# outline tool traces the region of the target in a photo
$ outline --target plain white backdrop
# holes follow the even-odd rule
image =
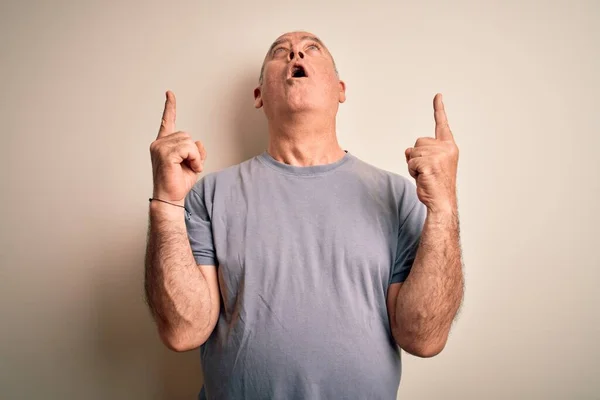
[[[0,397],[7,399],[193,399],[202,384],[198,351],[176,355],[162,347],[143,301],[143,269],[148,203],[152,188],[149,147],[158,130],[166,89],[173,90],[178,98],[178,126],[206,144],[208,173],[255,156],[266,147],[266,123],[261,111],[253,109],[252,96],[264,54],[275,37],[289,30],[310,30],[322,38],[335,57],[348,97],[338,116],[338,133],[341,146],[369,163],[408,176],[403,152],[420,136],[433,136],[432,100],[436,92],[443,93],[450,124],[461,152],[458,185],[466,280],[466,300],[445,351],[434,359],[418,359],[405,354],[398,399],[597,399],[600,395],[600,297],[597,287],[600,280],[600,173],[599,138],[600,4],[596,1],[422,1],[418,2],[286,1],[3,1],[0,6],[0,125],[1,129],[0,252]]]

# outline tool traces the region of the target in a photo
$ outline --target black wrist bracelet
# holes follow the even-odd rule
[[[184,206],[172,203],[159,199],[155,198],[149,198],[149,202],[154,201],[152,200],[158,201],[175,206],[180,207],[185,209],[185,207]]]

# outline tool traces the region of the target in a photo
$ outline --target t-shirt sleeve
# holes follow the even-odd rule
[[[204,183],[202,181],[195,185],[185,198],[186,218],[186,226],[189,240],[193,256],[197,264],[202,265],[218,265],[214,244],[210,215],[206,205],[204,193]]]
[[[397,243],[396,256],[390,283],[399,283],[405,281],[409,274],[415,259],[426,215],[426,206],[418,199],[415,185],[411,183],[405,187],[406,192],[402,199],[400,206],[398,239]]]

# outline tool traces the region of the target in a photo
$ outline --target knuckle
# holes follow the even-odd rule
[[[175,141],[178,145],[184,145],[193,144],[193,141],[189,133],[185,132],[179,132],[178,131],[177,136],[174,137]]]
[[[190,138],[184,134],[178,132],[171,137],[171,143],[172,145],[177,147],[185,145],[190,141]]]
[[[181,132],[173,132],[166,136],[165,138],[171,141],[176,141],[180,139],[182,137]]]
[[[415,147],[421,147],[427,145],[429,141],[429,138],[423,137],[421,137],[417,139],[415,143]]]
[[[164,152],[165,145],[164,147],[165,142],[159,139],[154,141],[150,144],[150,152],[154,154],[160,154]]]

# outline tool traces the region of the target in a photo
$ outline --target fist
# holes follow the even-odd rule
[[[432,212],[455,212],[457,207],[456,190],[456,179],[459,151],[448,123],[441,94],[436,94],[434,101],[435,137],[423,137],[418,139],[413,147],[406,149],[405,154],[410,175],[416,180],[417,194],[421,202]]]
[[[206,151],[200,141],[194,142],[189,134],[185,132],[177,131],[175,127],[176,111],[176,101],[173,93],[167,90],[165,105],[160,128],[156,140],[150,144],[150,148],[153,176],[153,197],[183,205],[185,198],[197,180],[197,174],[203,171],[203,163],[206,157]]]

